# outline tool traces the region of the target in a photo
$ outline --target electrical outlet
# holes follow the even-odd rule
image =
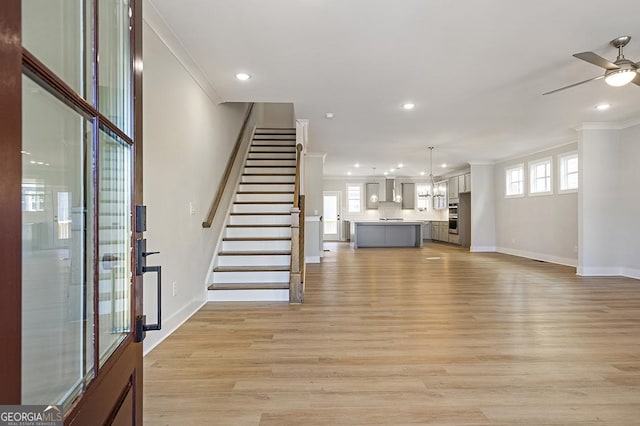
[[[175,296],[176,296],[177,292],[176,286],[176,282],[174,282],[176,281],[172,282],[172,295]]]

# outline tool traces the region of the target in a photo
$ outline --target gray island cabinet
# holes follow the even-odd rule
[[[422,233],[422,222],[414,221],[362,221],[354,223],[354,248],[375,247],[414,247],[419,248],[423,246]]]

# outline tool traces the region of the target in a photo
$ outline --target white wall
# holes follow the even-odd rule
[[[495,229],[496,225],[495,202],[495,165],[491,164],[481,164],[471,163],[471,241],[470,252],[496,251],[496,244]]]
[[[270,128],[295,128],[294,107],[292,103],[264,103],[261,116],[258,118],[262,126]]]
[[[201,224],[205,217],[225,168],[244,115],[246,104],[215,104],[200,87],[150,27],[145,22],[143,35],[144,45],[144,201],[147,206],[147,249],[162,253],[148,258],[149,264],[160,264],[163,268],[163,331],[148,333],[145,342],[145,353],[167,336],[206,301],[206,277],[219,234],[213,229],[203,229]],[[155,276],[145,277],[144,309],[149,321],[155,321]],[[190,202],[196,213],[190,214]],[[176,289],[175,297],[172,291],[174,281]]]
[[[620,170],[621,174],[619,182],[621,190],[619,196],[622,201],[621,220],[618,224],[622,231],[620,244],[621,250],[620,257],[624,275],[640,279],[640,168],[638,163],[640,159],[640,124],[621,131],[621,160],[622,166]]]
[[[590,127],[587,123],[579,134],[579,152],[581,165],[580,218],[580,251],[578,271],[579,275],[623,275],[640,279],[640,227],[637,222],[640,215],[640,198],[637,193],[640,182],[640,171],[638,167],[638,158],[640,158],[640,125],[621,129],[600,129],[596,126]]]
[[[577,143],[571,144],[502,162],[495,165],[495,201],[496,250],[500,252],[572,266],[576,266],[578,262],[578,193],[558,193],[558,155],[577,151]],[[552,195],[529,196],[528,166],[529,162],[552,157]],[[521,163],[524,165],[524,197],[505,198],[505,169]]]

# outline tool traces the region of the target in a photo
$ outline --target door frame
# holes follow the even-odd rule
[[[323,241],[342,241],[342,218],[341,220],[342,212],[342,191],[323,191],[323,217],[324,215],[324,196],[330,196],[335,195],[337,199],[337,231],[335,239],[326,239],[326,235],[335,235],[333,234],[326,234],[324,231],[324,225],[323,228]],[[323,223],[326,222],[326,216]]]
[[[3,237],[0,247],[0,268],[3,272],[3,282],[0,286],[0,324],[0,340],[6,344],[0,352],[0,375],[4,383],[0,388],[0,405],[20,405],[22,389],[22,213],[21,203],[22,191],[22,77],[25,70],[46,84],[48,90],[84,110],[94,107],[76,95],[62,80],[22,47],[21,0],[2,0],[0,4],[0,79],[3,87],[3,95],[0,100],[0,168],[2,175],[0,182],[0,209],[4,212],[0,223],[0,233]],[[142,277],[132,274],[131,291],[131,331],[102,367],[95,363],[95,376],[65,414],[64,424],[95,424],[110,423],[116,419],[127,424],[142,425],[143,377],[142,342],[135,335],[135,322],[143,307]],[[131,0],[132,26],[130,34],[133,105],[133,138],[123,138],[130,142],[132,153],[132,225],[136,223],[135,204],[143,204],[142,179],[142,0]],[[142,233],[131,232],[131,270],[136,271],[135,240],[142,238]],[[95,116],[105,126],[121,136],[122,132],[98,112]],[[120,407],[130,407],[131,414],[117,412]],[[97,305],[98,295],[95,291],[93,303]],[[94,25],[94,40],[98,36]],[[94,21],[97,12],[94,7]]]

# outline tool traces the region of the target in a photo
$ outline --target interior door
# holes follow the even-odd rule
[[[323,237],[324,241],[339,241],[341,238],[341,225],[342,223],[340,218],[341,214],[341,192],[337,191],[325,191],[323,194],[323,222],[324,226]]]
[[[3,95],[0,100],[0,126],[3,130],[0,157],[3,182],[0,186],[0,203],[4,216],[0,226],[3,236],[0,264],[5,282],[0,291],[0,340],[6,345],[0,353],[0,405],[53,405],[64,414],[64,424],[142,424],[142,344],[137,321],[142,315],[142,278],[137,272],[136,242],[143,236],[136,229],[136,204],[142,204],[141,65],[142,28],[141,0],[113,0],[62,2],[43,2],[36,0],[4,0],[0,5],[4,43],[0,43],[0,79],[3,83]]]

